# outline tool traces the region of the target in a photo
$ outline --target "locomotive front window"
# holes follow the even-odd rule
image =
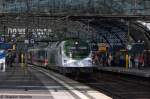
[[[46,52],[42,50],[38,51],[38,58],[43,59],[45,59],[46,56]]]
[[[74,59],[82,59],[88,57],[88,56],[90,52],[88,44],[85,42],[81,42],[81,41],[77,43],[72,41],[73,42],[69,41],[71,42],[66,42],[64,47],[66,56],[67,56]]]

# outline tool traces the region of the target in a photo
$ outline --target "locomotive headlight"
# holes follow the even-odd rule
[[[92,61],[90,60],[85,60],[82,62],[86,65],[91,65]]]
[[[80,43],[76,42],[74,43],[77,45]]]

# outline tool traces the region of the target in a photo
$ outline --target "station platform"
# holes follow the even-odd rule
[[[37,67],[32,65],[18,64],[14,64],[13,67],[8,67],[6,68],[6,72],[0,72],[0,99],[112,99],[111,97],[104,94],[86,85],[80,83],[62,75],[49,70],[44,69],[40,67]]]
[[[140,69],[136,68],[128,68],[128,69],[121,67],[116,67],[118,66],[112,67],[106,67],[100,66],[99,65],[98,70],[105,71],[113,72],[118,73],[126,74],[133,75],[141,77],[145,77],[150,78],[150,68],[144,68]]]

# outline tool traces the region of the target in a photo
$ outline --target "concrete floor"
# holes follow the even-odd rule
[[[0,72],[0,99],[111,99],[110,97],[103,94],[89,87],[72,80],[59,74],[53,72],[49,70],[42,69],[42,68],[29,65],[30,66],[20,65],[22,64],[16,65],[16,64],[12,67],[7,67],[6,72]]]

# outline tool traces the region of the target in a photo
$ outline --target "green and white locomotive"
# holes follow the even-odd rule
[[[30,63],[37,65],[43,66],[51,69],[58,70],[61,72],[69,73],[72,72],[90,72],[92,71],[94,67],[92,63],[91,52],[89,44],[81,40],[77,40],[79,39],[75,40],[66,40],[61,42],[57,42],[49,44],[47,47],[43,48],[29,49],[28,54],[29,52],[29,58]]]

